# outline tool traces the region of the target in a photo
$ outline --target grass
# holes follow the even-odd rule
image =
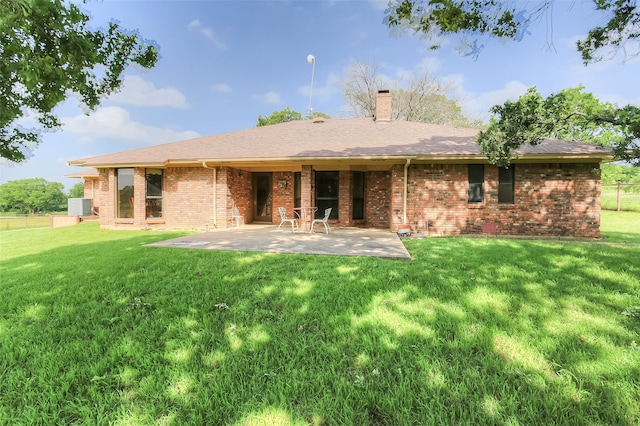
[[[640,212],[640,191],[633,192],[629,190],[627,191],[621,191],[620,196],[620,206],[622,211],[631,211]],[[601,189],[601,195],[600,200],[602,209],[611,210],[617,210],[617,187],[603,186]],[[640,184],[634,187],[636,188],[640,187]]]
[[[633,243],[640,243],[640,213],[629,211],[613,211],[601,210],[601,235],[603,240],[612,242]]]
[[[76,226],[1,234],[0,258],[0,424],[106,424],[125,425],[168,424],[290,425],[533,424],[638,424],[640,420],[640,321],[635,315],[640,304],[640,230],[632,230],[619,244],[486,238],[441,238],[405,240],[413,261],[329,256],[293,255],[142,247],[178,233],[101,231],[94,222]],[[609,219],[603,214],[603,231],[608,232]]]

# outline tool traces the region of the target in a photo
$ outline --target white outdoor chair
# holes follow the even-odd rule
[[[289,222],[291,223],[292,230],[295,234],[295,228],[299,227],[298,226],[298,219],[294,218],[287,217],[286,209],[283,207],[278,207],[278,210],[281,217],[281,221],[278,227],[278,230],[280,230],[283,224]]]
[[[244,225],[244,216],[239,213],[239,209],[234,205],[232,208],[231,223],[232,227],[239,227],[243,225]]]
[[[311,224],[311,228],[310,232],[315,232],[314,229],[316,223],[321,223],[324,225],[326,234],[329,234],[330,230],[330,228],[327,221],[328,221],[330,215],[332,210],[332,208],[327,208],[324,213],[324,217],[321,219],[314,219]]]

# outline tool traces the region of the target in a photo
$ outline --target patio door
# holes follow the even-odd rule
[[[316,212],[316,218],[320,218],[323,217],[325,209],[330,207],[332,210],[330,215],[330,219],[337,220],[339,211],[339,171],[316,171],[315,176],[315,198],[318,209]]]
[[[272,222],[272,173],[253,173],[253,185],[254,191],[253,195],[254,203],[254,222]]]

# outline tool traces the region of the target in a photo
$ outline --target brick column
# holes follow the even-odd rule
[[[226,228],[230,226],[230,211],[231,207],[229,204],[230,195],[229,186],[229,173],[230,171],[228,167],[219,167],[217,170],[217,182],[215,182],[216,188],[216,210],[217,228]],[[246,221],[248,218],[244,217]]]
[[[116,196],[115,174],[114,169],[99,169],[99,183],[98,190],[100,201],[100,223],[101,227],[108,227],[114,224],[116,214]]]
[[[344,226],[350,226],[352,215],[352,175],[350,171],[339,171],[339,209],[338,222]]]
[[[391,200],[390,219],[389,221],[391,230],[396,231],[399,224],[402,224],[403,220],[403,214],[404,204],[403,200],[404,192],[404,165],[393,165],[391,172]]]
[[[301,207],[310,207],[314,205],[313,192],[314,175],[311,165],[303,165],[301,172]]]
[[[146,189],[145,168],[134,168],[134,204],[133,208],[134,212],[134,226],[140,227],[144,227],[146,223]]]

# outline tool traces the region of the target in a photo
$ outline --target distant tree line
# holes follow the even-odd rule
[[[81,182],[73,186],[67,195],[64,191],[64,185],[59,182],[49,182],[43,178],[31,178],[10,181],[0,186],[0,212],[6,213],[25,214],[37,214],[64,211],[67,211],[67,202],[68,198],[82,198],[84,194],[84,184]]]
[[[626,193],[640,193],[640,167],[632,167],[624,165],[608,163],[606,164],[602,164],[601,169],[601,185],[614,185],[619,183],[624,184],[633,184],[621,186],[621,190]]]

